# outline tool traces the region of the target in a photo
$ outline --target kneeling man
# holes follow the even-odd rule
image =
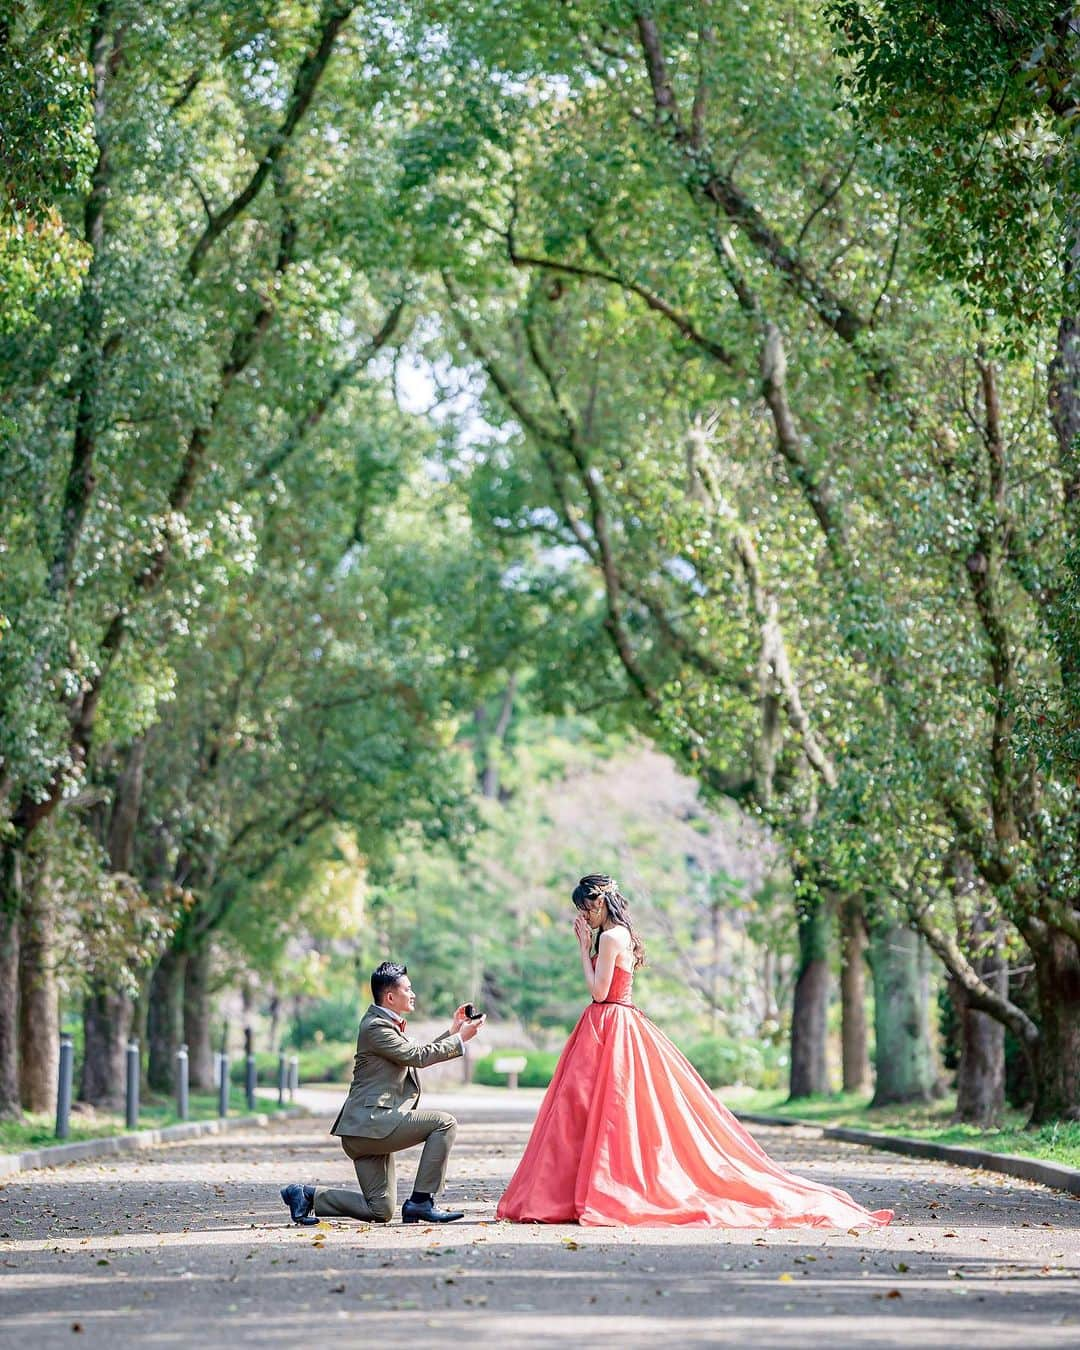
[[[330,1132],[340,1137],[343,1149],[353,1161],[360,1190],[291,1184],[280,1191],[295,1223],[311,1225],[321,1217],[345,1217],[383,1223],[391,1219],[396,1198],[395,1152],[423,1143],[413,1193],[402,1205],[403,1222],[447,1222],[463,1218],[463,1212],[440,1210],[433,1201],[443,1182],[458,1123],[448,1112],[419,1110],[420,1086],[416,1070],[463,1055],[464,1042],[476,1036],[486,1018],[468,1016],[466,1005],[458,1008],[449,1029],[427,1045],[406,1036],[405,1014],[414,1010],[416,998],[404,965],[384,961],[370,976],[373,1001],[360,1022],[351,1090]]]

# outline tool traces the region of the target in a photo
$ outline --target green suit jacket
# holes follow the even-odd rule
[[[381,1139],[389,1135],[418,1104],[421,1095],[417,1069],[463,1056],[463,1046],[460,1036],[447,1030],[431,1043],[423,1044],[411,1039],[372,1004],[363,1016],[359,1028],[352,1081],[348,1096],[332,1127],[331,1134]]]

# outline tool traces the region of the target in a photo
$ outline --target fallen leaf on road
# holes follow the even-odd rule
[[[562,1245],[569,1250],[578,1250],[581,1244],[572,1238],[564,1238],[562,1241]]]

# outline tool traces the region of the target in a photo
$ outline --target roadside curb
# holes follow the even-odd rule
[[[0,1178],[23,1171],[60,1166],[74,1162],[140,1151],[166,1143],[228,1132],[241,1128],[263,1127],[275,1121],[286,1120],[313,1114],[305,1107],[300,1106],[277,1112],[187,1122],[125,1134],[37,1148],[18,1153],[0,1154]]]
[[[998,1172],[1061,1190],[1080,1196],[1080,1169],[1017,1155],[994,1153],[966,1146],[949,1145],[840,1126],[825,1126],[813,1121],[748,1112],[733,1112],[739,1120],[750,1123],[789,1127],[797,1126],[817,1130],[825,1137],[875,1148],[913,1157],[926,1158],[964,1167]]]

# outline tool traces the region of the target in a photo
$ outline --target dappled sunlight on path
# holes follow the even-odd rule
[[[812,1131],[755,1129],[760,1141],[790,1168],[851,1191],[863,1205],[895,1207],[896,1223],[876,1233],[573,1228],[495,1223],[495,1203],[528,1135],[529,1101],[460,1095],[438,1098],[443,1107],[454,1101],[462,1123],[445,1199],[466,1209],[466,1220],[450,1227],[372,1226],[334,1220],[306,1230],[289,1226],[276,1189],[288,1180],[348,1183],[352,1170],[323,1120],[296,1120],[236,1135],[207,1137],[132,1156],[19,1175],[0,1189],[0,1245],[5,1339],[35,1348],[69,1344],[77,1326],[81,1345],[180,1346],[202,1342],[276,1346],[326,1332],[377,1342],[447,1344],[459,1338],[475,1346],[554,1345],[584,1338],[596,1346],[739,1346],[952,1347],[968,1338],[982,1347],[1073,1345],[1080,1333],[1080,1201],[1030,1184],[822,1140]],[[410,1180],[415,1151],[403,1157],[401,1194]]]

